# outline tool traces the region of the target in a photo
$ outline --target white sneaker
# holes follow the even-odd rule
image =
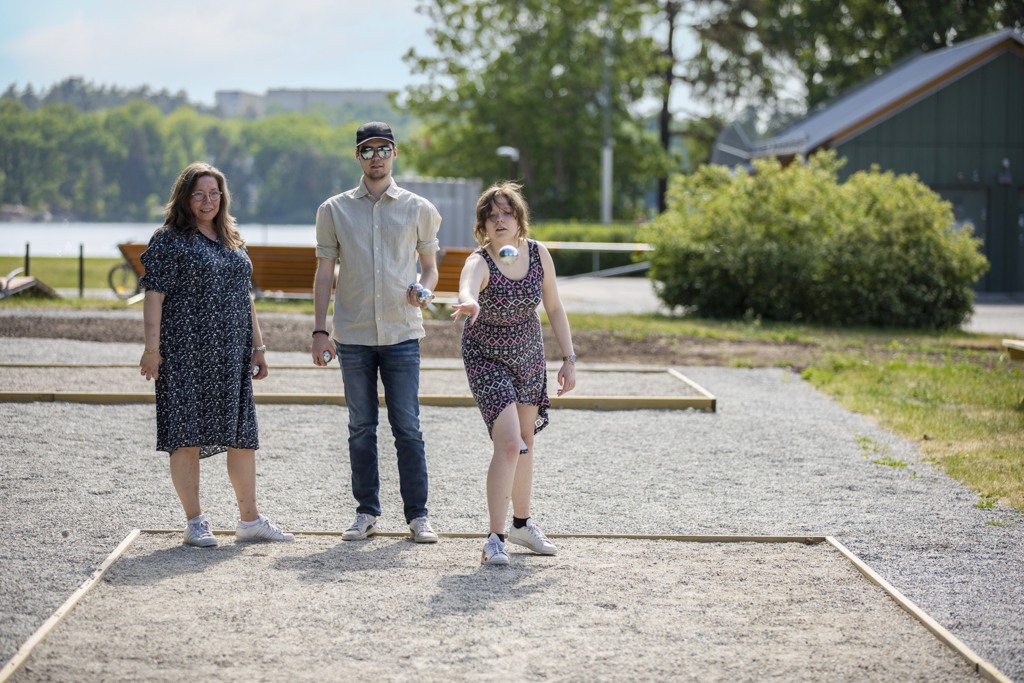
[[[536,553],[544,555],[555,555],[557,551],[556,547],[545,535],[537,524],[529,517],[525,526],[521,528],[512,527],[509,531],[507,538],[509,542],[525,547]]]
[[[481,563],[488,565],[509,565],[509,558],[505,550],[504,544],[494,532],[490,533],[485,541],[482,552]]]
[[[199,515],[195,520],[188,523],[184,535],[184,544],[200,547],[210,547],[217,546],[218,542],[211,530],[209,523],[203,515]]]
[[[423,516],[414,519],[409,523],[409,527],[412,533],[412,540],[417,543],[436,543],[438,540],[438,534],[433,530],[427,517]]]
[[[375,525],[378,517],[365,513],[357,513],[355,520],[349,528],[343,532],[342,539],[346,541],[352,541],[364,539],[371,535],[375,535],[378,531]]]
[[[290,542],[294,540],[294,535],[282,531],[268,519],[261,514],[258,519],[260,523],[255,525],[246,526],[241,523],[241,521],[237,524],[235,533],[237,541],[281,541]]]

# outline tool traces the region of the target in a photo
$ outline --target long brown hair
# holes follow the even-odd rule
[[[486,228],[486,221],[492,210],[492,206],[499,197],[504,197],[508,202],[517,223],[516,239],[526,239],[529,234],[529,209],[521,193],[521,184],[511,181],[496,183],[483,192],[479,198],[476,207],[476,221],[473,231],[474,240],[483,247],[488,243]]]
[[[213,220],[214,229],[222,245],[230,249],[234,249],[245,244],[236,227],[236,220],[230,213],[230,196],[225,175],[217,168],[207,163],[195,162],[186,167],[180,174],[172,187],[171,196],[165,207],[165,215],[164,228],[179,231],[187,235],[194,235],[198,230],[196,218],[191,208],[191,196],[198,180],[206,175],[212,177],[216,180],[221,196],[219,210]]]

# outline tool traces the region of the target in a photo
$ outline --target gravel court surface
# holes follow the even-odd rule
[[[719,397],[717,414],[688,411],[552,411],[552,426],[538,437],[534,516],[549,533],[833,535],[978,654],[1013,679],[1024,680],[1024,642],[1019,615],[1024,612],[1024,519],[1005,508],[975,509],[978,497],[919,459],[913,447],[843,409],[785,371],[695,367],[678,369]],[[0,659],[7,660],[36,628],[70,595],[132,528],[179,528],[184,524],[160,454],[152,452],[153,406],[98,406],[41,404],[1,404],[3,445],[0,461],[0,533],[20,542],[0,544]],[[351,520],[353,506],[348,490],[344,408],[325,406],[261,406],[260,501],[262,510],[288,529],[342,530]],[[439,531],[481,532],[487,527],[483,483],[490,449],[476,408],[424,408],[423,419],[431,476],[431,515]],[[83,342],[0,339],[0,357],[6,362],[114,362],[137,360],[140,346]],[[203,465],[203,504],[217,528],[233,528],[236,511],[221,457]],[[383,530],[404,531],[391,446],[384,427],[381,435]],[[272,354],[272,365],[304,364],[306,354]],[[453,563],[460,572],[477,568],[473,547],[463,563]],[[870,461],[880,456],[908,463],[904,468],[881,466]]]
[[[981,677],[864,578],[828,544],[690,543],[653,540],[562,539],[560,556],[543,557],[513,552],[514,565],[504,568],[481,567],[464,561],[479,550],[478,539],[445,539],[435,547],[417,546],[404,539],[377,538],[365,543],[345,543],[336,536],[300,536],[294,544],[244,545],[225,537],[215,551],[184,548],[175,536],[144,534],[38,651],[17,681],[59,681],[73,671],[103,681],[178,680],[184,670],[193,678],[239,681],[260,680],[578,680],[813,680],[970,681]],[[217,637],[196,639],[186,648],[179,647],[179,633],[191,631],[193,614],[203,614],[203,629]],[[241,661],[231,654],[247,650],[252,638],[267,645]],[[376,648],[353,649],[355,643],[374,643]]]

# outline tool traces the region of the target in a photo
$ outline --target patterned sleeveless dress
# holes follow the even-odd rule
[[[488,284],[479,294],[480,311],[475,323],[464,325],[462,339],[462,354],[470,387],[490,434],[497,416],[510,404],[537,405],[539,410],[533,433],[540,432],[548,423],[547,413],[550,403],[547,393],[547,376],[541,322],[536,310],[542,301],[543,267],[536,242],[528,239],[529,265],[526,277],[515,281],[502,274],[485,249],[479,249],[489,268]]]

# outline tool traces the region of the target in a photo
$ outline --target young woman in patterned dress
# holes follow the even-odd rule
[[[188,520],[183,543],[203,547],[218,545],[202,510],[199,495],[200,459],[227,451],[227,468],[241,515],[236,527],[236,540],[293,541],[258,511],[256,501],[255,451],[260,446],[251,379],[264,379],[268,373],[265,350],[250,291],[252,266],[230,211],[230,198],[224,174],[206,163],[192,163],[180,173],[165,210],[165,224],[155,232],[141,258],[146,271],[140,283],[146,291],[143,307],[145,347],[140,363],[140,374],[156,383],[157,450],[169,453],[171,479]]]
[[[474,237],[480,247],[468,257],[460,278],[459,303],[454,306],[453,320],[468,316],[462,335],[462,353],[469,384],[493,441],[493,453],[487,476],[487,494],[490,529],[482,551],[482,564],[507,564],[505,525],[510,501],[513,509],[513,524],[507,540],[544,555],[553,555],[558,550],[530,517],[534,435],[548,424],[547,375],[541,323],[536,309],[542,302],[563,357],[557,376],[559,396],[575,388],[575,357],[569,324],[557,290],[555,268],[547,248],[529,237],[528,209],[517,183],[507,182],[489,187],[477,201]],[[513,246],[519,255],[502,259],[499,254],[503,247]]]

